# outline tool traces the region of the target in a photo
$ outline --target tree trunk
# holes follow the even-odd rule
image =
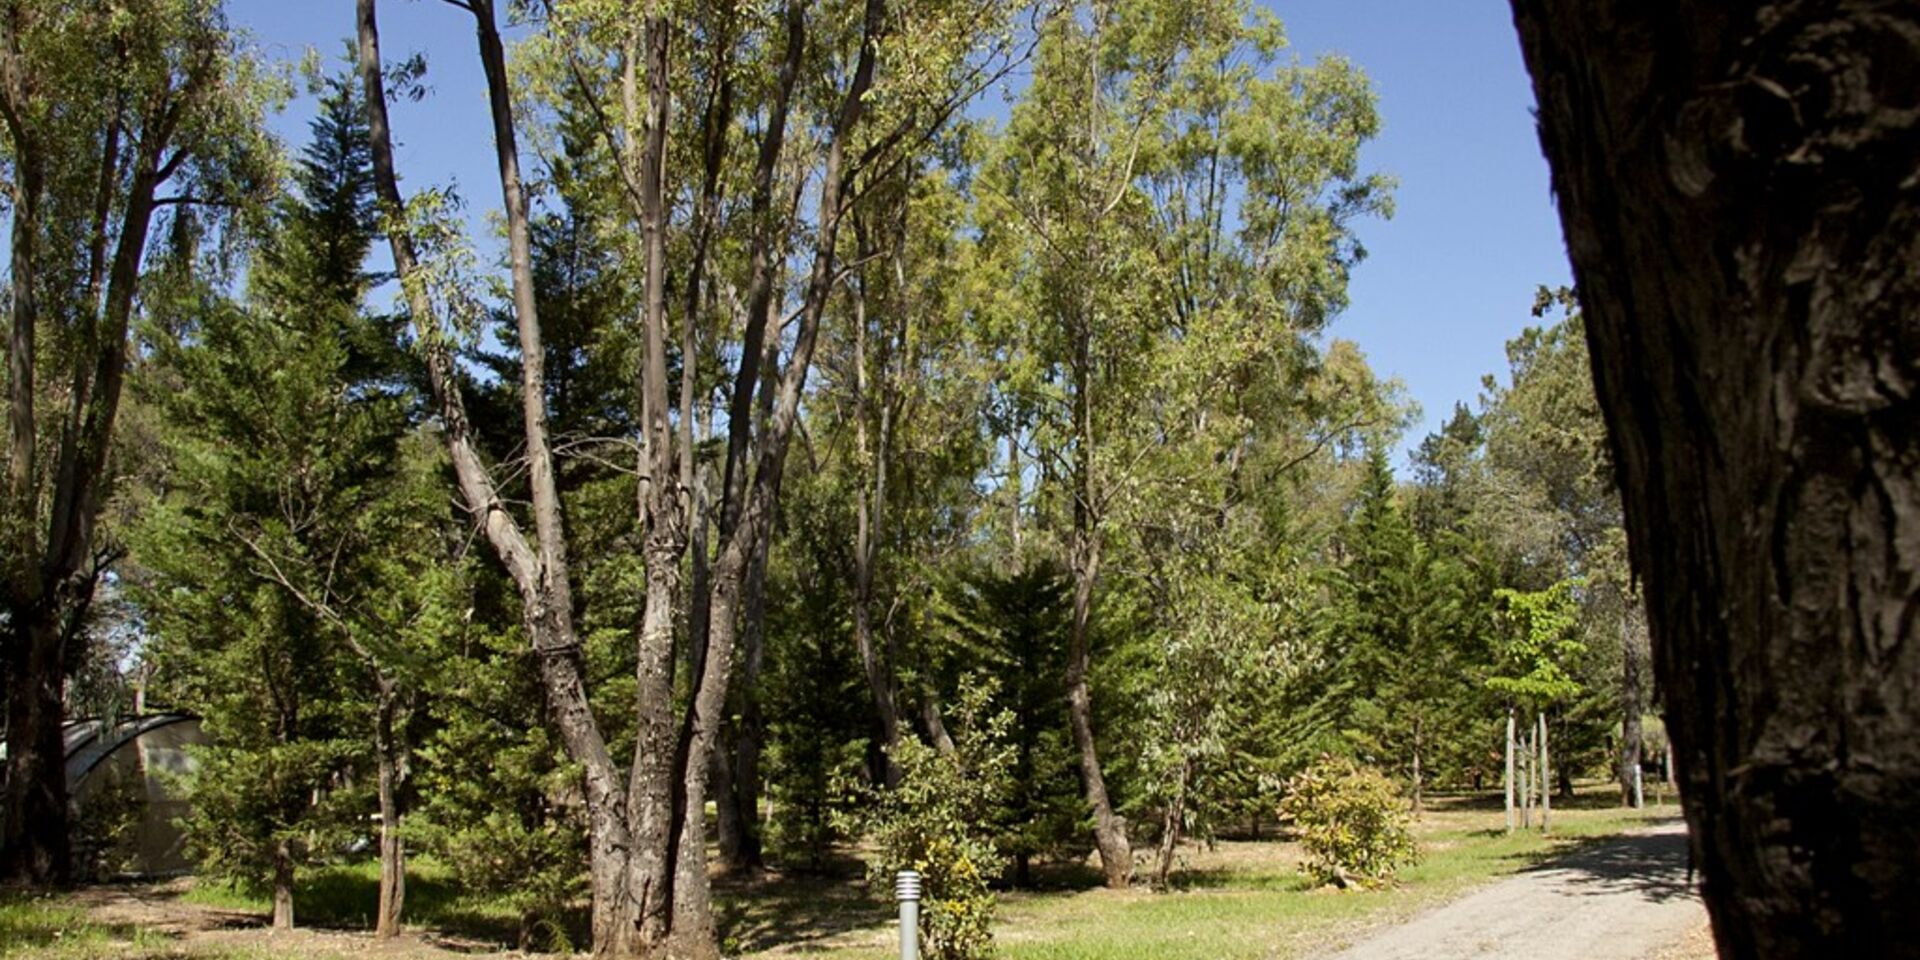
[[[765,588],[767,544],[763,541],[748,575],[741,629],[741,676],[731,686],[731,707],[722,726],[720,743],[714,754],[711,774],[716,813],[716,830],[721,865],[728,872],[753,872],[763,866],[758,827],[759,785],[759,760],[762,732],[757,683],[763,659]]]
[[[68,881],[71,865],[64,747],[62,686],[67,672],[60,632],[50,617],[37,617],[26,622],[12,624],[8,670],[12,684],[7,701],[6,879],[37,885],[58,885]]]
[[[1520,775],[1521,801],[1520,812],[1522,829],[1531,829],[1534,798],[1534,772],[1537,760],[1537,747],[1536,724],[1529,724],[1526,735],[1521,739]]]
[[[932,745],[942,756],[953,756],[957,749],[951,736],[945,726],[939,698],[934,693],[928,692],[922,697],[921,708],[922,718]]]
[[[295,867],[290,841],[283,838],[276,842],[273,860],[272,895],[272,913],[271,926],[274,931],[290,931],[294,925],[294,899]]]
[[[1920,515],[1920,252],[1914,162],[1920,139],[1912,114],[1919,13],[1908,3],[1647,4],[1514,0],[1515,15],[1540,104],[1540,127],[1585,313],[1598,397],[1607,420],[1635,568],[1646,592],[1655,666],[1682,775],[1681,793],[1722,957],[1913,956],[1920,952],[1920,856]]]
[[[1645,707],[1641,676],[1641,656],[1637,639],[1630,627],[1632,615],[1624,597],[1621,619],[1621,637],[1623,657],[1622,714],[1621,742],[1617,772],[1622,794],[1622,805],[1638,808],[1639,804],[1635,788],[1638,769],[1642,762],[1642,717]]]
[[[1092,590],[1098,569],[1099,549],[1093,535],[1075,533],[1074,593],[1067,681],[1070,725],[1079,757],[1079,770],[1087,803],[1094,813],[1094,837],[1107,887],[1122,890],[1130,884],[1133,870],[1132,857],[1124,820],[1114,811],[1106,787],[1093,735],[1090,693],[1087,677],[1089,666],[1088,639]]]
[[[375,937],[385,939],[398,936],[402,931],[405,890],[405,852],[398,795],[405,775],[405,748],[395,722],[398,709],[398,699],[392,681],[378,679],[378,698],[376,720],[376,749],[378,768],[378,800],[381,817],[380,842],[380,873]]]
[[[1515,807],[1516,791],[1516,721],[1514,708],[1510,706],[1507,711],[1505,746],[1505,761],[1503,782],[1506,831],[1511,834],[1516,828],[1516,811]]]
[[[759,684],[764,665],[766,586],[769,544],[763,540],[748,576],[743,632],[743,644],[737,713],[733,723],[733,796],[740,827],[740,850],[734,866],[751,871],[759,869],[763,864],[759,817],[761,775],[760,762],[764,733],[764,719],[760,708]]]
[[[634,847],[629,837],[627,798],[588,701],[578,643],[574,633],[564,532],[547,439],[541,330],[533,299],[525,196],[521,188],[505,62],[491,0],[470,0],[489,95],[503,198],[507,212],[514,309],[520,352],[525,476],[532,495],[536,542],[530,540],[504,501],[473,436],[448,339],[424,285],[416,281],[419,265],[413,242],[406,230],[389,230],[389,246],[405,292],[445,444],[461,497],[521,595],[523,624],[545,696],[548,716],[569,757],[581,767],[583,792],[588,815],[589,876],[592,895],[591,927],[596,954],[607,956],[632,950],[637,898],[627,895],[627,869]],[[398,190],[379,49],[375,0],[357,0],[358,64],[365,92],[376,197],[387,215],[404,224],[405,204]]]
[[[1417,717],[1413,724],[1413,733],[1411,746],[1412,798],[1412,810],[1416,817],[1423,813],[1421,749],[1420,724]]]
[[[897,787],[902,773],[894,754],[900,735],[894,664],[884,656],[876,643],[873,616],[876,569],[885,532],[891,424],[886,397],[876,403],[873,396],[875,386],[870,372],[868,286],[864,270],[854,270],[857,283],[851,301],[854,338],[855,394],[854,398],[855,446],[858,463],[866,471],[855,494],[855,535],[851,576],[854,637],[874,708],[876,740],[886,787]],[[866,247],[866,236],[857,217],[855,223],[859,259],[864,260],[874,252]],[[881,378],[888,377],[883,360]]]
[[[1536,778],[1539,788],[1540,818],[1542,833],[1550,832],[1551,792],[1552,780],[1550,759],[1548,726],[1546,710],[1542,710],[1537,715],[1538,741],[1538,770]]]
[[[1184,819],[1184,806],[1193,765],[1189,759],[1183,762],[1174,793],[1169,802],[1164,814],[1160,853],[1154,879],[1155,887],[1166,890],[1172,864],[1181,836]]]
[[[0,532],[6,556],[4,659],[8,692],[5,821],[0,831],[0,879],[40,885],[65,883],[70,877],[70,830],[62,735],[69,629],[79,625],[98,578],[82,569],[94,556],[94,525],[115,479],[106,470],[125,374],[129,329],[155,203],[155,192],[193,147],[172,147],[175,124],[211,62],[193,68],[180,84],[153,98],[132,161],[104,297],[85,304],[91,312],[80,322],[88,341],[73,359],[69,409],[52,471],[39,462],[35,375],[39,217],[46,196],[42,155],[31,115],[40,106],[28,92],[17,36],[0,45],[0,91],[15,169],[11,267],[12,314],[8,342],[8,475],[0,512]],[[95,244],[105,252],[105,220],[94,225]],[[118,121],[109,124],[108,143],[118,142]],[[89,279],[90,292],[98,290],[98,263]],[[50,504],[39,492],[49,477]],[[111,208],[111,177],[102,169]]]

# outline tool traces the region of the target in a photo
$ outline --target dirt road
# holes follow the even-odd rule
[[[1562,960],[1646,960],[1680,942],[1705,922],[1705,911],[1687,881],[1684,826],[1677,822],[1627,836],[1602,842],[1429,911],[1336,955],[1336,960]]]

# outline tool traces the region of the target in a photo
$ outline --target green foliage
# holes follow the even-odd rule
[[[995,812],[1004,804],[1015,751],[1008,741],[1014,716],[994,707],[995,683],[971,678],[963,682],[952,710],[953,753],[944,753],[912,738],[902,738],[893,755],[902,772],[900,784],[891,790],[843,780],[842,789],[859,799],[859,805],[841,818],[843,830],[866,837],[875,851],[869,862],[870,883],[888,887],[899,870],[916,869],[924,879],[921,930],[926,955],[934,960],[967,960],[992,954],[991,924],[996,900],[988,885],[1004,867],[1004,855],[995,842]]]
[[[1378,886],[1389,882],[1400,868],[1418,861],[1420,850],[1412,835],[1404,802],[1389,780],[1376,771],[1344,759],[1327,757],[1291,779],[1280,812],[1294,822],[1307,855],[1302,870],[1320,884]]]
[[[413,429],[414,406],[391,321],[362,309],[370,278],[360,269],[372,242],[365,118],[352,84],[337,79],[326,91],[295,185],[259,238],[242,302],[231,301],[196,271],[189,248],[175,247],[149,317],[151,355],[136,386],[163,417],[159,439],[170,469],[146,495],[132,541],[159,696],[202,716],[213,744],[200,751],[187,832],[205,870],[257,884],[303,860],[326,858],[368,832],[375,688],[399,690],[418,669],[414,644],[446,627],[461,603],[462,582],[451,556],[438,459]]]
[[[995,813],[1002,830],[996,844],[1013,862],[1015,884],[1030,883],[1031,861],[1077,856],[1085,851],[1080,792],[1058,672],[1064,660],[1070,616],[1070,586],[1058,568],[1037,563],[1011,574],[977,569],[942,585],[938,595],[941,633],[951,658],[992,677],[1001,693],[998,701],[1013,718],[1008,733],[1014,753],[1004,806]],[[952,683],[942,676],[942,687]]]
[[[1495,690],[1540,706],[1571,698],[1581,690],[1579,682],[1568,674],[1568,661],[1586,648],[1575,634],[1579,612],[1572,593],[1577,582],[1564,579],[1541,591],[1520,591],[1504,588],[1495,591],[1495,597],[1504,604],[1503,617],[1508,632],[1500,664],[1501,673],[1488,679],[1488,686]]]
[[[568,904],[584,892],[585,839],[578,810],[566,802],[578,776],[541,722],[542,698],[533,678],[523,669],[519,653],[525,646],[517,631],[472,629],[433,649],[438,668],[427,687],[433,729],[418,749],[420,803],[408,821],[407,834],[448,868],[460,889],[491,898],[509,908],[520,924],[521,942],[531,939],[539,924],[561,918]]]

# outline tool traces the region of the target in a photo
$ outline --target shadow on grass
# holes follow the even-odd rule
[[[1505,792],[1496,789],[1489,791],[1445,793],[1428,793],[1425,798],[1426,807],[1433,812],[1499,812],[1505,807]],[[1551,810],[1580,811],[1617,810],[1622,808],[1621,798],[1617,791],[1584,785],[1570,796],[1556,792],[1551,799]]]
[[[177,940],[180,936],[179,931],[156,931],[143,929],[132,923],[100,923],[89,918],[84,910],[51,898],[22,891],[0,889],[0,956],[9,956],[14,952],[58,945],[71,946],[98,940],[136,941]]]
[[[753,953],[784,945],[806,944],[889,921],[895,913],[888,891],[874,891],[867,884],[862,864],[850,858],[838,858],[808,872],[766,872],[755,875],[715,877],[714,886],[716,921],[727,953]]]
[[[1298,870],[1249,871],[1245,869],[1217,868],[1188,868],[1174,870],[1169,876],[1166,891],[1171,892],[1204,891],[1231,889],[1237,891],[1299,893],[1314,889],[1317,884]]]
[[[479,952],[519,946],[567,951],[585,946],[590,939],[589,914],[583,904],[566,908],[557,915],[524,916],[500,898],[474,895],[441,871],[408,869],[404,919],[407,926],[419,930],[438,947],[461,952]],[[295,915],[299,926],[325,930],[371,931],[375,924],[379,883],[377,868],[370,864],[346,864],[303,871],[295,893]],[[248,901],[264,901],[267,891],[246,886],[215,887],[217,891]],[[256,923],[264,923],[265,917],[253,914]]]

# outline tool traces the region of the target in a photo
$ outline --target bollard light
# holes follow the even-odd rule
[[[896,874],[895,892],[899,907],[900,931],[900,960],[919,960],[917,924],[922,888],[920,873],[912,870],[902,870]]]

